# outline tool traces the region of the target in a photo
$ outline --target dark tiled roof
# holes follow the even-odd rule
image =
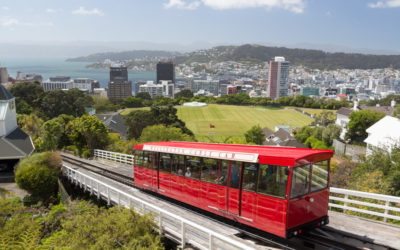
[[[10,92],[1,84],[0,85],[0,100],[9,100],[14,98]]]
[[[30,138],[27,134],[18,127],[16,129],[6,136],[0,138],[0,158],[12,159],[13,158],[22,158],[28,156],[34,151],[34,147]]]
[[[370,110],[380,112],[385,114],[386,115],[391,115],[393,113],[394,109],[394,107],[388,106],[378,106],[380,107],[374,106],[370,106],[362,105],[361,108],[363,110]]]
[[[121,135],[121,137],[126,138],[127,134],[128,127],[127,126],[125,123],[124,117],[120,114],[119,113],[111,117],[108,127],[110,128]]]
[[[263,132],[265,137],[268,137],[273,134],[273,131],[266,127],[264,129],[263,127]]]
[[[282,141],[290,139],[294,139],[288,132],[281,128],[273,134],[275,135],[273,136],[280,138]]]
[[[354,110],[347,108],[343,107],[341,108],[335,113],[347,116],[351,116],[350,115],[353,111]]]
[[[118,133],[120,134],[122,138],[126,138],[127,136],[127,132],[128,128],[125,122],[124,118],[120,113],[116,112],[117,113],[109,114],[102,114],[96,115],[98,119],[102,121],[106,126],[107,128],[113,132]]]

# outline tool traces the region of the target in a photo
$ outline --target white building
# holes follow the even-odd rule
[[[42,86],[45,91],[57,89],[62,89],[66,90],[74,88],[76,88],[84,92],[91,94],[92,92],[92,88],[94,81],[94,80],[87,78],[79,78],[71,79],[70,77],[62,76],[59,76],[55,77],[51,77],[47,80],[42,82]]]
[[[92,85],[94,81],[94,80],[87,78],[75,78],[73,81],[73,88],[76,88],[84,92],[91,93],[92,93]]]
[[[57,89],[70,89],[74,87],[74,83],[71,79],[70,77],[62,76],[58,76],[56,77],[51,77],[47,80],[42,82],[42,86],[45,91]]]
[[[390,116],[386,116],[380,120],[366,130],[368,137],[364,141],[367,145],[367,149],[366,154],[369,156],[374,148],[379,148],[390,152],[394,146],[400,146],[400,119]]]
[[[196,93],[200,91],[201,90],[205,90],[203,91],[211,93],[215,96],[218,96],[220,92],[220,84],[218,80],[192,80],[194,81],[190,84],[190,88],[193,93]]]
[[[174,84],[170,81],[160,81],[160,84],[156,84],[155,85],[153,81],[147,81],[146,84],[140,85],[139,88],[139,93],[144,92],[146,92],[150,94],[151,98],[155,97],[156,96],[163,96],[167,97],[174,98]]]
[[[34,146],[32,141],[30,137],[22,130],[17,126],[15,98],[0,84],[0,161],[0,165],[4,165],[7,167],[12,167],[19,159],[23,158],[32,154],[34,150]]]

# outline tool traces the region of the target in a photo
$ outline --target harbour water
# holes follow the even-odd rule
[[[64,58],[24,58],[20,57],[6,58],[0,57],[0,67],[6,67],[10,76],[15,78],[18,71],[25,73],[34,73],[42,75],[43,79],[45,80],[53,76],[69,76],[73,78],[89,78],[100,81],[100,87],[106,87],[109,80],[109,69],[99,69],[85,68],[90,63],[82,62],[66,62]],[[146,81],[149,80],[156,81],[156,72],[152,71],[129,71],[128,79],[134,82],[140,80]]]

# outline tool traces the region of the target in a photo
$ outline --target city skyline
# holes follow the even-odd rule
[[[36,2],[34,6],[29,1],[0,1],[0,28],[3,34],[0,43],[32,43],[44,44],[59,40],[60,44],[81,41],[94,42],[99,44],[110,42],[150,42],[154,44],[171,44],[172,49],[177,44],[186,45],[190,48],[200,48],[207,45],[256,43],[270,45],[280,45],[292,47],[313,47],[316,43],[322,50],[339,50],[363,49],[367,50],[400,53],[398,42],[400,35],[396,32],[398,22],[396,18],[400,12],[400,0],[336,1],[294,0],[277,1],[269,0],[178,0],[134,1],[121,0],[116,3],[107,1],[78,1],[74,0],[66,2],[45,0]],[[129,49],[125,45],[115,49]]]

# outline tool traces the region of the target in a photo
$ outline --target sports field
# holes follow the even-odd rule
[[[292,127],[298,127],[310,124],[313,119],[294,110],[266,107],[221,105],[211,104],[205,107],[178,107],[178,117],[186,123],[187,127],[193,131],[196,136],[205,136],[209,135],[226,136],[241,136],[254,125],[260,125],[262,128],[267,127],[273,130],[276,125],[289,125]],[[210,128],[210,124],[214,125],[216,128]]]
[[[313,119],[293,109],[256,106],[244,106],[224,105],[210,104],[205,107],[177,107],[178,113],[178,117],[185,122],[187,127],[195,133],[197,140],[204,141],[208,141],[211,136],[214,141],[221,141],[230,136],[244,138],[243,134],[254,125],[260,125],[262,128],[267,127],[273,130],[276,125],[288,125],[292,127],[300,127],[311,123]],[[128,109],[122,112],[123,116],[134,110],[150,108],[137,108],[135,109]],[[210,124],[214,125],[214,128],[210,128]]]

